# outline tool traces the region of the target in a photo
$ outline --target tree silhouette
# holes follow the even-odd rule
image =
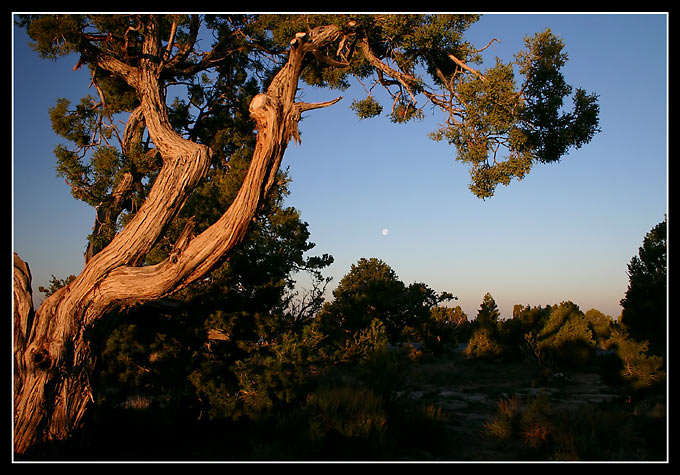
[[[622,310],[621,323],[628,328],[631,337],[649,342],[649,350],[653,353],[665,356],[667,349],[667,244],[667,223],[665,219],[647,233],[637,255],[633,257],[628,265],[629,284],[625,296],[621,301]]]
[[[408,326],[417,326],[426,322],[430,316],[430,309],[442,301],[452,298],[452,294],[444,293],[438,295],[423,283],[414,283],[407,286],[399,280],[393,269],[382,260],[375,258],[362,258],[357,263],[352,265],[350,270],[341,280],[333,293],[334,300],[326,304],[319,318],[328,334],[335,334],[341,339],[358,331],[368,328],[373,320],[378,320],[384,325],[390,343],[401,343],[403,330]]]

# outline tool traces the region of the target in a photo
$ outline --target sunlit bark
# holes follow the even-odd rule
[[[257,141],[249,169],[236,198],[218,221],[197,236],[192,236],[190,227],[185,230],[168,259],[152,266],[139,265],[209,168],[211,151],[206,146],[186,140],[176,133],[169,121],[160,79],[163,52],[156,22],[153,18],[145,25],[143,55],[138,69],[106,57],[95,58],[99,65],[123,78],[137,90],[145,123],[151,139],[163,159],[163,165],[146,200],[131,220],[108,245],[88,259],[84,269],[74,281],[49,296],[34,314],[30,302],[30,273],[27,265],[15,256],[15,324],[14,449],[20,455],[38,444],[67,439],[81,425],[88,406],[93,399],[92,378],[98,355],[110,329],[112,312],[130,305],[163,297],[185,286],[209,272],[243,237],[259,205],[273,183],[287,145],[291,138],[299,139],[297,124],[302,111],[330,105],[338,100],[317,104],[296,103],[294,99],[304,56],[308,53],[317,54],[319,46],[338,37],[338,29],[326,27],[298,36],[291,43],[288,61],[273,80],[266,93],[255,96],[250,103],[250,113],[256,124]]]

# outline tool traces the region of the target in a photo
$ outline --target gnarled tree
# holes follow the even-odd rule
[[[300,83],[343,88],[352,77],[384,86],[393,99],[390,117],[398,123],[420,116],[427,103],[443,111],[446,119],[434,138],[447,140],[457,148],[457,160],[470,165],[472,192],[483,199],[492,195],[496,186],[527,175],[533,163],[558,161],[569,149],[587,143],[598,129],[597,97],[577,89],[572,110],[566,113],[563,100],[572,93],[559,71],[566,59],[561,42],[548,31],[529,38],[514,64],[498,63],[484,72],[476,68],[480,52],[462,38],[465,30],[478,16],[462,15],[115,15],[39,15],[20,18],[41,56],[50,57],[74,53],[81,55],[76,68],[88,66],[99,99],[87,98],[72,111],[64,100],[51,110],[54,130],[75,143],[75,149],[57,148],[58,171],[72,188],[73,195],[98,209],[82,272],[66,286],[51,294],[35,312],[30,305],[30,273],[27,265],[15,256],[15,308],[14,449],[21,454],[38,444],[67,438],[80,424],[92,397],[91,380],[101,345],[110,330],[114,314],[122,308],[169,295],[206,275],[237,245],[274,182],[289,140],[301,141],[297,125],[303,112],[333,105],[338,99],[312,104],[297,100]],[[168,257],[159,262],[146,259],[198,186],[209,186],[211,169],[229,170],[230,157],[247,151],[253,155],[238,194],[213,224],[197,230],[189,216]],[[383,109],[370,94],[352,105],[362,118],[378,114]],[[168,100],[168,87],[185,84],[189,103]],[[120,133],[114,123],[124,113],[126,128]],[[519,87],[515,82],[514,65],[524,78]],[[225,123],[220,133],[204,123]],[[240,145],[250,133],[251,147]],[[198,48],[213,39],[210,50]]]

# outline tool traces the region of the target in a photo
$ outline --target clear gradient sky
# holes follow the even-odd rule
[[[359,121],[349,107],[353,99],[367,95],[360,84],[342,92],[304,88],[300,92],[305,101],[321,101],[344,95],[344,99],[330,108],[307,112],[301,123],[302,145],[291,144],[283,161],[292,179],[287,204],[298,208],[316,246],[310,254],[330,253],[336,261],[325,273],[333,277],[331,290],[360,258],[378,257],[391,266],[404,283],[423,282],[438,291],[452,291],[469,317],[475,316],[485,292],[492,293],[504,317],[510,317],[514,304],[546,306],[570,299],[584,311],[595,308],[616,319],[628,282],[627,265],[638,250],[646,233],[667,214],[668,113],[668,18],[667,14],[486,14],[470,30],[467,38],[481,47],[494,38],[501,40],[486,51],[490,66],[496,56],[508,61],[523,45],[523,37],[549,28],[564,40],[569,60],[564,70],[568,83],[599,95],[601,131],[590,144],[568,154],[559,164],[537,165],[523,181],[499,187],[494,197],[484,201],[471,195],[467,167],[455,161],[453,147],[427,138],[443,117],[431,115],[421,122],[397,125],[382,117]],[[84,247],[94,219],[93,209],[71,197],[69,187],[56,176],[53,149],[60,140],[51,129],[47,110],[62,96],[75,102],[90,91],[87,71],[71,71],[78,58],[63,58],[54,62],[42,60],[29,48],[24,31],[14,26],[13,87],[13,248],[32,267],[34,296],[41,297],[37,286],[47,285],[52,274],[60,278],[82,271]]]

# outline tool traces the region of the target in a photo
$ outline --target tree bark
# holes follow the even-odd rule
[[[97,58],[98,64],[119,75],[137,90],[145,123],[152,141],[163,159],[163,165],[146,200],[126,227],[104,248],[89,258],[81,274],[71,283],[49,296],[34,314],[31,303],[30,272],[27,265],[15,254],[14,275],[15,358],[14,363],[14,451],[22,455],[38,444],[66,440],[81,425],[88,406],[93,400],[92,378],[99,353],[109,332],[116,310],[139,303],[164,297],[206,274],[242,239],[261,201],[273,183],[287,145],[291,138],[299,139],[297,124],[302,111],[329,106],[338,100],[317,104],[294,103],[295,95],[304,56],[308,53],[316,54],[320,45],[338,37],[339,30],[328,27],[297,36],[291,45],[288,61],[273,80],[266,94],[259,94],[251,100],[250,113],[256,124],[257,140],[249,170],[235,199],[219,220],[195,238],[184,232],[172,255],[164,261],[152,266],[139,265],[185,202],[190,193],[207,171],[210,161],[210,150],[205,146],[184,139],[170,126],[160,78],[163,52],[156,22],[152,17],[146,25],[142,59],[138,68],[133,68],[106,57]]]

